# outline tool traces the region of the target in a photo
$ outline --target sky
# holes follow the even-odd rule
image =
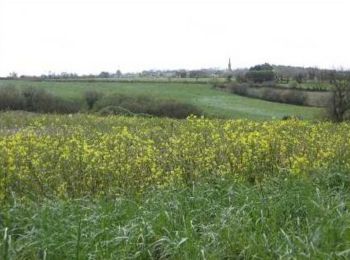
[[[125,72],[134,72],[152,69],[176,69],[225,68],[230,57],[233,68],[247,67],[266,62],[274,64],[305,66],[314,66],[322,68],[350,68],[350,36],[349,32],[350,18],[350,0],[208,0],[204,1],[196,0],[70,0],[0,0],[0,76],[6,76],[11,72],[16,72],[20,75],[38,75],[51,72],[59,73],[63,72],[83,74],[96,73],[103,71],[114,72],[118,70]]]

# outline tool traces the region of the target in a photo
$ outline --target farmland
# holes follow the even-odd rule
[[[21,89],[28,87],[33,87],[46,90],[62,98],[82,103],[82,98],[84,91],[93,89],[101,92],[106,95],[119,94],[130,96],[140,96],[140,95],[153,97],[157,99],[173,99],[182,102],[191,104],[199,108],[205,113],[206,117],[262,119],[277,119],[286,116],[298,116],[307,119],[316,119],[321,117],[323,113],[323,109],[277,103],[239,96],[222,92],[212,88],[212,84],[208,83],[194,83],[189,82],[185,83],[167,82],[98,82],[100,81],[87,82],[61,81],[63,82],[42,81],[0,80],[0,87],[12,86]]]
[[[0,260],[257,260],[350,259],[350,38],[348,33],[350,1],[313,0],[297,1],[218,1],[210,0],[162,1],[86,0],[0,1]]]
[[[0,245],[0,252],[5,259],[84,259],[88,258],[107,259],[124,258],[163,259],[284,258],[349,258],[350,203],[348,174],[350,165],[350,126],[346,123],[338,124],[295,120],[277,121],[228,120],[191,117],[185,120],[115,116],[101,117],[90,115],[41,115],[29,113],[8,112],[0,114],[0,194],[1,206],[0,231],[3,235]]]

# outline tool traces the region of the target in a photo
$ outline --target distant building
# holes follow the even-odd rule
[[[228,72],[232,72],[231,61],[231,60],[229,57],[228,70],[227,68]]]

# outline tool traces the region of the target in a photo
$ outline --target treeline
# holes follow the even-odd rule
[[[303,67],[281,66],[272,66],[275,73],[277,80],[281,82],[287,82],[294,79],[297,83],[301,83],[311,81],[328,82],[333,79],[335,74],[349,74],[350,76],[350,71],[343,70],[339,70],[321,69],[314,67],[303,68]]]
[[[15,71],[11,73],[5,78],[10,79],[47,80],[58,79],[94,79],[133,78],[192,78],[196,79],[201,78],[234,78],[241,80],[243,76],[253,68],[241,68],[233,70],[229,69],[207,68],[209,69],[185,70],[187,69],[169,70],[146,70],[134,73],[123,73],[119,70],[114,72],[102,71],[97,74],[91,74],[79,75],[76,73],[68,73],[64,72],[60,73],[55,73],[51,72],[47,74],[43,74],[39,76],[27,75],[23,75],[19,76]],[[308,81],[328,81],[331,75],[336,70],[322,69],[314,67],[301,67],[264,64],[256,66],[271,66],[274,73],[274,80],[281,83],[286,83],[293,81],[300,83]]]
[[[333,79],[335,75],[350,75],[350,71],[342,70],[335,70],[312,68],[295,67],[291,66],[272,65],[265,63],[266,64],[257,65],[250,68],[249,69],[232,71],[231,76],[235,78],[237,82],[245,82],[262,83],[267,82],[279,84],[285,84],[293,82],[299,84],[310,82],[329,82]],[[229,82],[230,80],[229,76],[228,78]]]
[[[111,72],[103,71],[97,74],[91,74],[79,75],[76,73],[53,73],[43,74],[39,76],[29,75],[24,75],[18,76],[18,74],[14,72],[10,73],[5,79],[12,79],[43,80],[66,79],[93,79],[97,78],[101,79],[138,78],[179,78],[183,79],[188,78],[222,78],[226,76],[226,71],[218,69],[207,69],[189,70],[181,69],[179,70],[145,70],[141,72],[133,73],[122,73],[119,69],[115,72]]]

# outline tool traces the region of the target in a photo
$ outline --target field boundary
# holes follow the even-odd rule
[[[284,97],[293,95],[299,98],[300,105],[314,107],[325,107],[329,104],[332,94],[330,91],[326,91],[306,90],[291,88],[276,87],[266,86],[251,86],[248,84],[240,84],[229,83],[225,84],[216,85],[215,88],[221,90],[233,93],[238,95],[269,101],[280,103],[289,104],[297,104],[294,102],[289,100],[284,98]]]

